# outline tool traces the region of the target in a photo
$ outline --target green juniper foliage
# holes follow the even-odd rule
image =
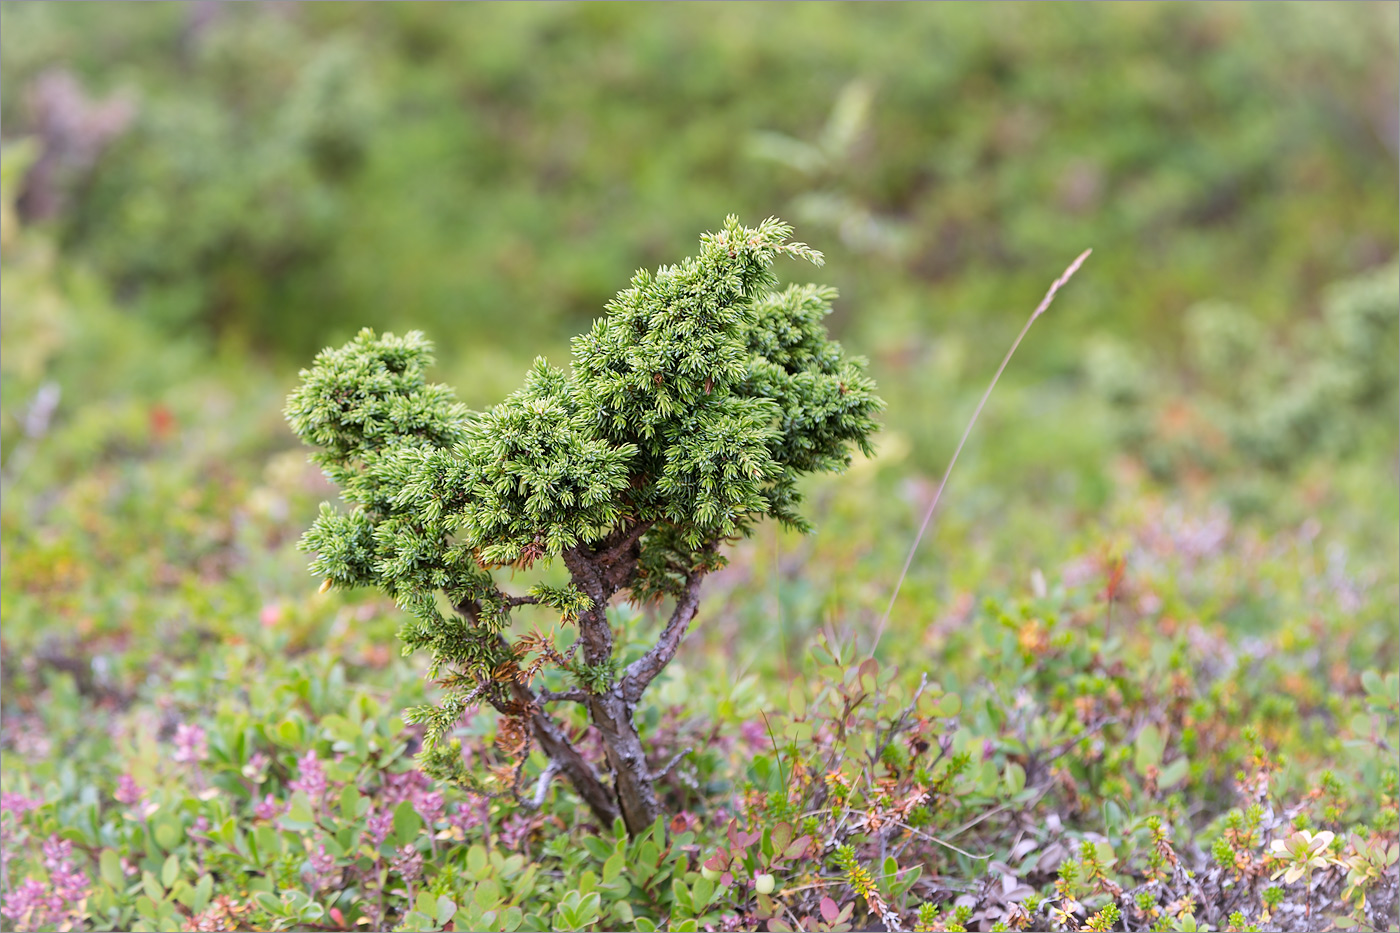
[[[792,229],[774,218],[748,229],[730,216],[720,232],[703,236],[699,255],[652,273],[639,271],[587,334],[575,338],[569,373],[538,358],[520,389],[486,413],[469,412],[446,387],[425,382],[432,346],[416,331],[402,337],[364,330],[343,348],[323,350],[288,401],[287,418],[351,506],[347,512],[326,505],[302,544],[316,555],[311,568],[334,587],[380,586],[411,616],[401,633],[407,650],[429,650],[432,677],[446,688],[441,703],[408,712],[426,730],[425,765],[441,777],[468,780],[449,737],[464,709],[484,700],[510,719],[521,757],[533,738],[603,820],[621,815],[634,832],[652,824],[658,808],[631,711],[644,689],[674,655],[696,609],[700,579],[722,564],[721,543],[748,534],[765,515],[806,531],[797,479],[805,473],[843,470],[854,446],[867,453],[881,402],[860,358],[849,357],[824,331],[835,290],[810,284],[779,289],[770,267],[782,253],[821,264],[820,253],[787,239]],[[675,609],[653,648],[620,671],[605,610],[615,594],[640,602],[675,599]],[[545,711],[545,702],[582,702],[603,736],[614,786],[607,789]],[[504,634],[512,608],[524,604],[547,606],[580,633],[566,653],[539,635],[509,643]],[[495,585],[491,570],[562,557],[573,579],[564,587],[535,586],[526,596],[509,596]],[[545,663],[567,671],[576,687],[562,694],[535,694],[530,677]]]

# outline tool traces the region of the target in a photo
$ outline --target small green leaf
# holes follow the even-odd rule
[[[192,902],[189,906],[194,914],[203,912],[211,900],[213,889],[212,876],[206,872],[200,879],[196,886]]]
[[[155,822],[153,829],[155,840],[162,849],[168,852],[179,846],[184,837],[183,826],[177,817],[165,814]]]
[[[1018,763],[1008,761],[1005,772],[1005,780],[1009,793],[1013,796],[1017,795],[1024,789],[1026,781],[1026,774],[1024,768]]]
[[[368,802],[353,784],[347,784],[340,793],[339,804],[340,812],[342,819],[357,819],[363,815],[363,811],[367,809]],[[366,804],[365,808],[360,807],[362,802]]]
[[[413,807],[411,801],[403,800],[395,810],[393,820],[394,835],[395,845],[399,847],[412,843],[419,835],[423,826],[422,820]]]
[[[126,880],[122,867],[120,857],[114,849],[104,849],[99,857],[100,872],[102,879],[112,888],[119,893],[125,890]]]
[[[295,718],[288,718],[277,725],[275,732],[275,738],[281,745],[291,748],[300,748],[303,744],[303,732],[300,720]]]
[[[149,871],[142,872],[142,887],[144,892],[154,903],[159,904],[164,898],[165,892],[154,874]]]
[[[1149,767],[1155,768],[1160,765],[1165,747],[1165,741],[1158,727],[1152,724],[1146,724],[1139,733],[1135,745],[1135,766],[1139,773],[1145,774]]]
[[[479,879],[484,877],[488,869],[488,862],[484,848],[479,845],[474,845],[467,851],[467,869],[470,874]]]
[[[1189,759],[1183,755],[1161,769],[1158,781],[1159,789],[1166,790],[1181,782],[1189,775]]]
[[[180,865],[178,857],[172,854],[166,860],[162,868],[161,875],[161,881],[164,887],[168,889],[173,885],[175,881],[180,875]]]
[[[1385,689],[1383,679],[1379,672],[1373,669],[1369,669],[1361,674],[1361,680],[1363,687],[1368,694],[1375,695],[1383,694]]]
[[[790,687],[788,701],[790,714],[795,718],[800,719],[806,715],[806,697],[801,680],[795,680]]]
[[[500,894],[499,885],[493,880],[487,879],[476,884],[472,894],[473,901],[481,910],[488,910],[497,906],[500,902]]]

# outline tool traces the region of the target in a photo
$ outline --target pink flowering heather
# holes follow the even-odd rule
[[[173,760],[183,763],[196,763],[207,759],[208,755],[207,737],[204,729],[197,725],[181,724],[177,726],[174,741],[176,748]]]
[[[16,929],[42,930],[56,929],[63,910],[63,899],[52,893],[43,883],[29,876],[9,893],[0,907],[0,913],[14,922]]]
[[[448,819],[449,824],[462,831],[464,838],[472,830],[484,824],[488,819],[487,799],[473,794],[469,794],[467,801],[459,804],[453,813]]]
[[[767,728],[762,720],[750,720],[741,724],[740,729],[741,737],[748,745],[756,747],[763,747],[771,742]]]
[[[264,799],[256,807],[254,813],[255,818],[261,820],[273,820],[287,809],[287,807],[277,802],[273,795],[269,793],[265,795]]]
[[[420,793],[412,801],[414,809],[431,829],[442,816],[444,805],[444,798],[441,792],[434,791]]]
[[[24,814],[42,805],[40,800],[28,798],[18,793],[0,793],[0,869],[7,867],[15,852],[16,830],[23,819]]]
[[[14,815],[17,820],[28,812],[37,808],[43,804],[40,799],[28,798],[18,793],[0,793],[0,814],[7,813]]]
[[[500,831],[500,837],[502,844],[508,848],[517,849],[527,840],[534,827],[534,821],[526,814],[517,813],[508,819]]]
[[[326,792],[327,786],[327,780],[322,766],[316,753],[312,750],[307,752],[298,762],[299,770],[299,777],[290,783],[290,787],[294,790],[304,791],[313,802],[319,802]]]
[[[258,781],[265,778],[267,770],[270,764],[270,759],[268,755],[260,751],[253,754],[242,770],[243,776],[251,780]]]
[[[330,886],[333,881],[336,868],[336,862],[334,857],[329,855],[323,843],[309,856],[309,867],[304,873],[313,889],[321,890]]]
[[[393,822],[393,812],[385,808],[370,813],[366,822],[367,834],[372,841],[373,845],[377,847],[384,842],[392,828]]]
[[[55,834],[50,836],[43,844],[44,863],[50,874],[50,883],[57,898],[66,905],[73,905],[85,898],[88,892],[89,882],[86,874],[74,866],[72,860],[73,844],[69,841],[63,840]]]
[[[391,808],[405,800],[416,801],[421,794],[427,792],[431,785],[430,779],[418,769],[398,774],[391,774],[386,776],[382,794],[385,805]]]
[[[423,863],[423,855],[412,845],[404,845],[392,861],[392,868],[407,882],[411,883],[419,877]]]
[[[144,796],[144,791],[129,774],[124,774],[119,779],[117,789],[114,794],[114,798],[119,802],[127,806],[133,806],[141,802]]]

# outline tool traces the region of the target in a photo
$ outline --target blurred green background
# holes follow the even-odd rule
[[[815,601],[873,619],[947,457],[997,360],[1050,281],[1085,246],[1096,252],[1015,359],[956,476],[936,531],[915,564],[910,603],[1023,575],[1142,491],[1218,505],[1271,529],[1318,517],[1379,557],[1396,552],[1397,9],[1395,4],[553,4],[1,4],[6,213],[3,423],[7,596],[37,628],[17,627],[12,646],[54,635],[52,585],[25,602],[7,583],[55,544],[107,601],[118,578],[91,530],[128,508],[122,561],[149,552],[140,581],[194,554],[232,570],[260,558],[218,519],[197,544],[180,536],[204,514],[192,501],[231,493],[275,465],[301,462],[278,411],[300,365],[362,327],[425,330],[439,345],[440,374],[474,407],[499,400],[537,353],[557,360],[635,268],[679,259],[729,211],[750,222],[778,214],[828,257],[817,277],[842,291],[831,329],[870,361],[889,406],[877,460],[813,489],[819,542],[778,544],[830,554]],[[288,545],[310,513],[283,501],[267,559],[290,582],[301,570]],[[155,508],[167,523],[151,541],[141,510]],[[312,477],[303,498],[329,495]]]

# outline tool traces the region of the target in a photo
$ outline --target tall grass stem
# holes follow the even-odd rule
[[[1011,345],[973,413],[951,458],[933,498],[925,513],[919,530],[908,552],[902,569],[873,639],[870,652],[873,657],[887,625],[898,595],[906,578],[916,552],[927,530],[954,467],[980,415],[1006,367],[1036,319],[1048,309],[1059,289],[1066,284],[1093,251],[1086,248],[1052,284]]]

